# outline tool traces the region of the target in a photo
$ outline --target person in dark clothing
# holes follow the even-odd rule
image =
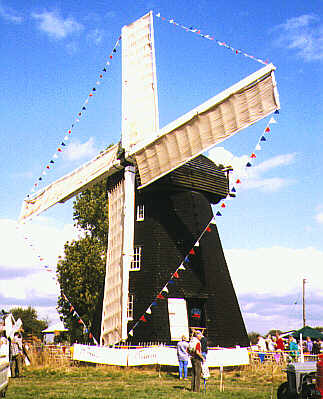
[[[207,352],[208,354],[208,349],[207,338],[201,333],[200,332],[200,337],[199,337],[201,345],[201,349],[202,355],[204,359],[205,360],[206,360]]]

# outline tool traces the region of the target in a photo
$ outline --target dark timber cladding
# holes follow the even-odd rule
[[[211,161],[203,156],[199,157],[144,189],[136,193],[136,205],[144,204],[144,220],[135,224],[135,246],[142,246],[142,261],[140,271],[130,271],[129,291],[134,297],[134,320],[128,323],[128,331],[145,311],[170,278],[194,244],[213,215],[210,202],[217,203],[228,195],[228,179],[225,173]],[[147,323],[141,323],[135,328],[132,342],[159,341],[171,343],[167,298],[184,298],[187,305],[189,327],[205,327],[211,345],[230,346],[238,344],[244,346],[249,345],[246,331],[227,266],[216,226],[212,225],[212,231],[204,235],[195,249],[196,255],[191,255],[185,271],[180,271],[180,278],[168,285],[169,293],[165,295],[166,299],[157,300],[157,305],[152,308],[152,314],[147,316]],[[195,315],[196,310],[200,313]]]

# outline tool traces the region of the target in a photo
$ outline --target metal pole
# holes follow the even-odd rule
[[[305,287],[306,279],[303,279],[303,327],[307,326],[306,325],[306,321],[305,306]]]

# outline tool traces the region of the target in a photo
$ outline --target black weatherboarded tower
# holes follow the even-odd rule
[[[216,204],[228,195],[228,174],[218,167],[207,157],[199,156],[146,188],[136,193],[135,238],[135,260],[132,264],[134,270],[130,271],[129,284],[129,295],[133,321],[129,323],[128,330],[138,320],[184,259],[185,271],[180,271],[178,279],[173,279],[168,286],[168,293],[163,293],[164,299],[156,299],[151,316],[146,316],[147,322],[140,323],[135,329],[132,342],[158,341],[169,343],[188,327],[191,333],[193,327],[205,328],[211,344],[228,347],[238,345],[245,346],[249,345],[247,334],[225,259],[216,224],[211,224],[211,230],[202,236],[198,246],[194,248],[195,254],[188,255],[190,251],[213,216],[211,204]],[[179,299],[171,306],[172,298]],[[175,325],[171,322],[175,319]]]

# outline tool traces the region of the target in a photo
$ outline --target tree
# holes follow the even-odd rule
[[[260,333],[253,331],[252,331],[248,333],[248,337],[250,342],[252,345],[257,344],[258,340],[259,339],[257,339],[259,335],[261,335]]]
[[[57,267],[57,277],[60,284],[61,292],[58,302],[58,309],[66,326],[70,332],[71,341],[86,342],[89,338],[90,331],[98,341],[100,334],[104,286],[108,229],[108,205],[106,181],[102,181],[81,193],[73,203],[74,210],[73,214],[75,225],[84,231],[84,237],[65,244],[64,257],[59,259]],[[80,318],[90,330],[85,332]],[[75,316],[75,310],[80,317]],[[64,296],[68,297],[68,303]]]
[[[48,320],[42,320],[38,319],[37,311],[30,306],[26,309],[19,307],[10,309],[9,314],[11,312],[16,321],[19,317],[22,321],[23,335],[25,337],[36,336],[39,338],[43,337],[40,332],[48,327]]]

